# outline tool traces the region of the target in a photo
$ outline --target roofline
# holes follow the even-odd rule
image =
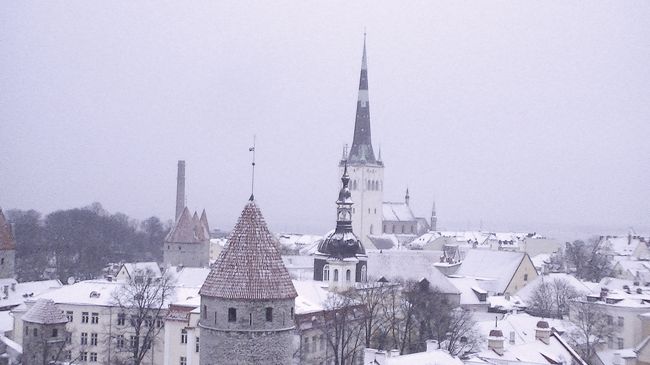
[[[534,269],[535,265],[534,264],[527,253],[525,252],[524,251],[524,255],[521,260],[515,271],[515,274],[521,266],[525,258],[528,257],[528,258],[530,262]],[[503,292],[505,295],[505,290],[509,287],[512,282],[514,275],[510,278],[510,280],[504,289],[504,292]]]

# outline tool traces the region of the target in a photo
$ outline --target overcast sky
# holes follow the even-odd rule
[[[0,207],[34,209],[44,212],[101,202],[107,210],[123,212],[139,219],[154,215],[170,220],[174,213],[177,159],[186,159],[188,204],[191,209],[207,209],[211,226],[230,230],[250,193],[250,145],[257,134],[256,197],[273,230],[322,233],[334,227],[339,161],[343,144],[352,140],[364,26],[367,32],[372,138],[385,163],[385,200],[401,200],[408,185],[415,214],[428,217],[435,196],[441,228],[522,229],[548,231],[577,228],[650,231],[650,1],[441,2],[248,1],[0,1]]]

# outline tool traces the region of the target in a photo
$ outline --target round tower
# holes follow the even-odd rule
[[[225,247],[200,290],[201,300],[201,318],[199,323],[201,344],[200,351],[200,364],[205,365],[228,364],[290,364],[293,354],[294,307],[297,294],[287,270],[282,261],[275,241],[269,230],[257,205],[252,199],[246,205]]]
[[[53,363],[63,362],[64,349],[66,342],[66,326],[68,319],[52,300],[40,299],[22,316],[23,326],[23,352],[22,365],[39,365]]]

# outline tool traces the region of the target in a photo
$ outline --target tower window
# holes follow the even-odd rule
[[[252,313],[249,313],[249,326],[252,326]]]
[[[351,281],[351,270],[348,269],[346,272],[346,281],[349,281],[347,282]]]
[[[203,305],[203,318],[206,319],[207,319],[207,305]]]
[[[323,281],[329,281],[330,271],[329,265],[324,265],[323,270]]]
[[[55,328],[53,330],[52,328],[52,333],[51,337],[58,337],[58,330],[59,329]]]
[[[237,316],[236,309],[234,308],[229,308],[228,311],[228,322],[236,322],[237,320]]]
[[[181,344],[187,344],[188,336],[188,334],[186,329],[182,329],[181,332]]]
[[[361,281],[363,282],[367,282],[367,269],[365,265],[364,264],[361,268]]]
[[[290,309],[290,316],[292,320],[294,317],[294,309],[292,306]]]
[[[272,322],[273,320],[273,308],[271,307],[266,307],[266,321],[268,322]]]
[[[334,269],[334,280],[335,282],[338,281],[338,269]]]

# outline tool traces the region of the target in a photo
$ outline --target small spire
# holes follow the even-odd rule
[[[378,155],[378,159],[376,160],[381,161],[382,161],[381,149],[381,145],[379,145]]]
[[[364,28],[364,37],[363,50],[362,61],[362,65],[361,69],[363,70],[367,70],[367,65],[366,46],[366,32]]]
[[[249,152],[252,152],[252,164],[251,162],[252,167],[251,186],[251,194],[249,198],[249,201],[254,201],[254,186],[255,166],[255,147],[256,137],[254,134],[253,142],[253,146],[249,148]]]
[[[409,205],[410,197],[409,190],[407,186],[406,190],[405,199],[405,204],[408,205]]]

